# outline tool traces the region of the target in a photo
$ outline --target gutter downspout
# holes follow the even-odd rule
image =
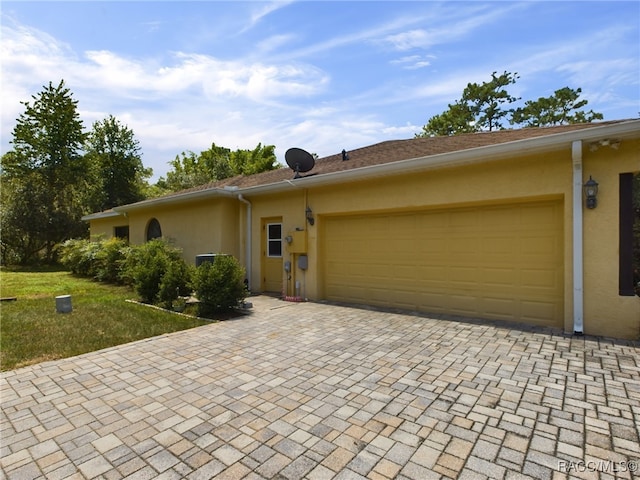
[[[583,335],[583,224],[582,191],[582,141],[578,140],[572,143],[573,179],[573,290],[573,327],[575,335]]]
[[[249,201],[244,198],[242,194],[238,194],[237,198],[241,202],[247,205],[246,247],[246,264],[247,280],[248,282],[247,287],[249,291],[251,291],[252,265],[252,259],[251,255],[252,249],[252,205]]]

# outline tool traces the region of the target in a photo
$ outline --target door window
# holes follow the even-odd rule
[[[267,257],[282,257],[282,224],[276,223],[267,224]]]

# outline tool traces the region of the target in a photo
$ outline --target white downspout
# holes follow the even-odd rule
[[[574,334],[583,335],[583,228],[582,185],[582,141],[577,140],[572,143],[573,177],[573,324]]]
[[[246,204],[247,206],[247,214],[246,237],[246,269],[248,284],[247,286],[249,291],[251,291],[252,265],[252,259],[251,255],[252,249],[252,204],[241,195],[243,194],[238,194],[238,200]]]

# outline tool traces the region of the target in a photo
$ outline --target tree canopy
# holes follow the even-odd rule
[[[86,233],[87,227],[80,219],[86,207],[85,193],[89,170],[87,162],[81,151],[86,136],[77,109],[77,101],[73,99],[70,91],[62,80],[56,87],[50,82],[39,95],[32,96],[33,102],[22,102],[26,109],[19,117],[13,132],[13,150],[2,156],[2,187],[3,192],[2,225],[2,248],[3,256],[10,251],[21,262],[29,262],[39,251],[44,250],[44,259],[49,262],[54,259],[54,246],[68,237]]]
[[[91,205],[93,210],[105,210],[113,207],[143,200],[145,196],[146,181],[152,174],[151,170],[144,167],[141,158],[139,143],[135,138],[133,131],[110,114],[105,120],[95,122],[87,137],[86,146],[86,156],[91,166],[93,179],[92,186]]]
[[[592,111],[586,112],[581,109],[587,105],[588,101],[578,99],[583,90],[566,87],[557,90],[550,97],[541,97],[536,100],[527,100],[523,107],[515,108],[509,106],[521,100],[508,93],[507,88],[520,78],[518,74],[505,71],[500,75],[493,71],[490,81],[481,84],[469,82],[463,91],[460,99],[449,105],[447,110],[430,118],[415,137],[444,136],[504,129],[504,122],[521,127],[538,127],[589,122],[603,118],[603,114]]]
[[[525,106],[517,109],[513,111],[512,120],[512,124],[521,124],[527,127],[536,127],[590,122],[603,119],[603,115],[592,110],[586,112],[579,110],[589,103],[585,99],[577,101],[582,91],[581,87],[575,90],[568,87],[564,87],[555,91],[553,95],[548,97],[541,97],[534,101],[529,100],[525,102]]]
[[[253,150],[246,150],[240,149],[232,151],[228,148],[217,146],[214,142],[210,148],[197,154],[191,151],[183,152],[170,162],[172,170],[167,173],[166,178],[161,177],[156,185],[165,191],[172,192],[186,189],[238,175],[249,175],[279,168],[275,154],[275,146],[258,144]]]
[[[12,139],[13,149],[0,158],[0,177],[2,184],[0,191],[0,251],[2,263],[55,262],[56,245],[68,239],[87,236],[87,224],[80,219],[85,214],[139,201],[151,197],[237,175],[248,175],[278,168],[273,145],[258,144],[253,150],[232,150],[214,145],[197,155],[193,152],[183,153],[171,162],[173,170],[153,186],[147,182],[153,171],[143,166],[140,145],[131,129],[111,115],[93,124],[90,132],[85,132],[78,111],[78,104],[62,79],[56,87],[51,82],[27,102],[22,102],[25,108],[17,120]]]

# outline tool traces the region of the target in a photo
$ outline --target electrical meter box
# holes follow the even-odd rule
[[[291,244],[288,245],[288,251],[291,253],[307,253],[307,231],[299,231],[297,230],[290,233],[292,240]]]

